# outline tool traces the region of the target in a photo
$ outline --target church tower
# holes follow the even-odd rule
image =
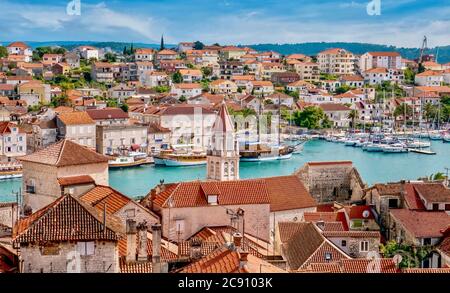
[[[210,180],[224,181],[237,180],[239,179],[239,152],[235,137],[233,123],[226,105],[224,101],[221,106],[217,117],[213,125],[211,145],[208,151],[207,162],[207,179]]]

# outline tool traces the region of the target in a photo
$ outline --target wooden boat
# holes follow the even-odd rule
[[[120,168],[135,167],[151,163],[151,159],[147,157],[147,154],[143,153],[135,152],[131,152],[126,156],[119,156],[114,159],[109,161],[109,168]]]
[[[258,162],[279,160],[283,160],[290,159],[292,155],[295,150],[295,148],[291,146],[269,146],[265,144],[257,143],[246,143],[243,149],[240,149],[239,154],[240,152],[240,161],[245,162]]]
[[[173,149],[163,150],[157,155],[153,157],[155,165],[165,166],[170,167],[192,166],[205,165],[207,162],[207,157],[206,153],[202,151],[186,150],[178,150],[174,148]]]

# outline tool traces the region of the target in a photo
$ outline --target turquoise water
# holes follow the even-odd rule
[[[439,141],[432,141],[432,149],[438,155],[422,155],[414,153],[392,154],[363,152],[361,148],[346,147],[342,144],[316,140],[307,143],[302,154],[293,156],[291,160],[256,163],[240,163],[240,178],[250,178],[274,176],[291,174],[295,170],[301,167],[305,162],[318,161],[351,160],[358,169],[364,181],[370,184],[380,182],[397,181],[403,179],[415,179],[438,172],[445,172],[445,167],[450,167],[450,143],[445,144]],[[127,195],[132,197],[146,195],[163,178],[165,183],[201,179],[205,178],[206,166],[170,168],[150,166],[143,166],[135,168],[110,171],[110,185]],[[21,184],[21,179],[0,182],[0,201],[15,200],[11,192],[13,190],[17,191]]]

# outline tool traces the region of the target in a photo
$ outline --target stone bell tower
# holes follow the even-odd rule
[[[208,151],[207,162],[207,179],[210,180],[224,181],[237,180],[239,179],[239,152],[235,136],[233,123],[228,111],[226,104],[223,101],[212,129],[212,137],[211,144]]]

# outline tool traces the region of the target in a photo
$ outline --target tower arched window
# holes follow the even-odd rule
[[[224,175],[227,176],[229,175],[229,164],[230,163],[226,162],[224,164]]]
[[[235,161],[231,162],[230,172],[231,176],[235,176],[235,162],[233,162]]]
[[[218,162],[216,162],[215,173],[216,171],[215,175],[216,177],[220,176],[220,163]]]

